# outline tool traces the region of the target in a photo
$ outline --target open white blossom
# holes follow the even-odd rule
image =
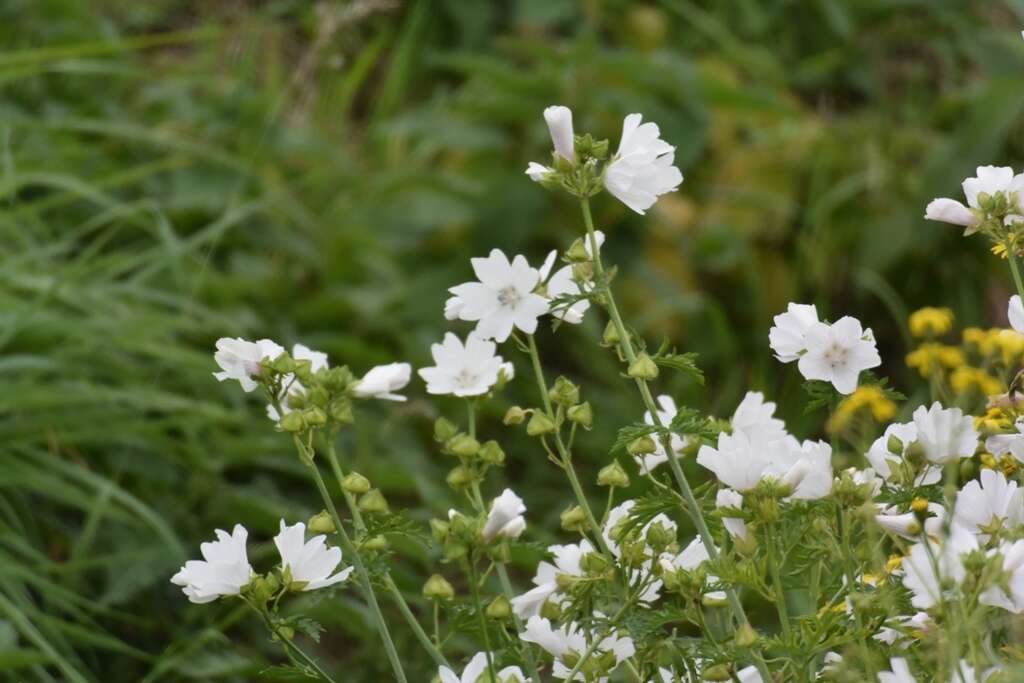
[[[743,503],[743,498],[741,494],[730,489],[720,489],[716,495],[716,507],[720,509],[742,509]],[[726,530],[733,538],[747,539],[748,533],[745,522],[742,518],[734,517],[723,517],[722,520]]]
[[[893,468],[907,461],[908,452],[913,444],[917,442],[918,436],[918,429],[914,422],[907,423],[895,423],[888,426],[883,434],[873,442],[866,455],[874,470],[885,480],[891,481],[894,475]],[[936,464],[926,463],[921,472],[916,475],[913,486],[931,485],[938,482],[942,476],[942,468]],[[889,448],[896,445],[897,440],[900,447],[899,452],[894,452]]]
[[[1020,489],[1017,482],[1009,482],[1002,472],[984,468],[980,474],[980,481],[974,480],[967,483],[957,495],[954,514],[954,520],[978,535],[983,540],[987,540],[988,535],[983,529],[994,526],[1015,525],[1024,522],[1024,490]]]
[[[237,380],[246,393],[253,391],[258,385],[254,378],[259,376],[262,371],[261,362],[265,359],[274,360],[286,350],[270,339],[263,339],[253,342],[240,338],[221,338],[216,343],[215,361],[222,371],[213,373],[217,381]]]
[[[943,543],[937,543],[931,540],[922,541],[914,545],[902,563],[904,586],[912,592],[911,604],[918,609],[927,610],[943,598],[943,586],[947,584],[959,586],[967,575],[960,555],[978,549],[978,543],[976,537],[961,525],[951,524],[948,537]],[[930,544],[931,554],[925,545]],[[934,555],[934,565],[930,555]]]
[[[548,619],[533,615],[528,621],[520,637],[522,641],[536,644],[554,657],[552,675],[556,678],[566,680],[574,667],[566,664],[587,652],[596,635],[592,633],[587,633],[579,625],[572,623],[563,625],[556,629]],[[597,659],[606,654],[611,654],[612,662],[608,669],[609,673],[626,659],[633,656],[635,649],[632,639],[627,636],[619,636],[617,631],[612,630],[610,634],[598,640],[590,656]],[[594,679],[585,679],[583,672],[577,672],[574,680],[596,680],[602,683],[608,679],[604,676]]]
[[[376,366],[366,373],[352,389],[353,393],[359,398],[373,398],[394,401],[406,401],[406,397],[396,393],[407,386],[411,375],[411,364],[398,362],[384,365]]]
[[[342,559],[342,550],[336,547],[326,547],[326,535],[318,535],[305,542],[305,524],[299,523],[289,526],[281,519],[279,534],[274,537],[274,542],[280,554],[282,569],[288,571],[293,582],[303,584],[301,591],[309,591],[327,587],[346,580],[354,568],[350,567],[331,575]]]
[[[1024,610],[1024,540],[1018,540],[1014,542],[1005,542],[999,546],[998,552],[1002,559],[1002,569],[1008,575],[1004,585],[994,585],[985,589],[978,599],[979,603],[1003,608],[1015,614],[1021,614]]]
[[[807,350],[806,333],[811,327],[819,322],[817,311],[815,305],[788,303],[787,312],[774,316],[774,325],[769,332],[769,340],[770,346],[778,360],[784,363],[796,361]]]
[[[641,474],[646,474],[669,460],[661,438],[652,437],[655,443],[655,452],[635,456]],[[668,395],[661,395],[657,397],[657,402],[660,408],[657,412],[658,419],[662,425],[669,425],[677,414],[678,409],[673,398]],[[690,440],[672,432],[670,439],[671,448],[676,458],[681,457],[683,449],[688,445]],[[653,416],[648,410],[643,417],[645,423],[649,425],[655,424]]]
[[[312,373],[329,367],[327,354],[310,348],[300,343],[293,344],[291,355],[295,361],[308,361]],[[282,377],[281,384],[281,391],[278,397],[278,402],[284,415],[293,412],[288,400],[288,396],[304,396],[306,391],[304,385],[295,378],[293,374],[289,374]],[[268,417],[275,422],[281,419],[276,406],[269,403],[266,408]]]
[[[899,506],[887,505],[878,505],[879,512],[874,519],[882,528],[891,533],[910,540],[920,540],[922,530],[920,521],[912,511],[900,512]],[[937,503],[929,503],[927,507],[930,516],[924,521],[924,532],[930,538],[937,541],[941,538],[946,516],[946,509]]]
[[[522,255],[515,256],[511,262],[501,250],[493,249],[488,257],[471,258],[472,267],[479,281],[460,284],[449,289],[456,301],[449,300],[446,304],[446,315],[451,315],[463,320],[477,322],[476,333],[483,338],[504,342],[515,327],[529,335],[536,331],[539,317],[548,312],[548,303],[546,299],[533,291],[540,282],[540,272],[530,266]]]
[[[827,443],[808,441],[801,444],[789,434],[769,441],[753,440],[743,431],[737,431],[732,434],[720,433],[716,447],[702,445],[697,456],[697,463],[713,472],[721,483],[739,491],[747,491],[753,488],[766,476],[794,489],[789,498],[803,500],[817,499],[830,494],[833,476],[831,461],[831,448]]]
[[[711,558],[701,536],[697,536],[680,552],[675,556],[662,560],[669,562],[668,566],[686,571],[694,571]],[[722,591],[711,591],[705,595],[713,600],[726,600],[726,593]],[[706,578],[706,583],[718,583],[718,577],[708,574]]]
[[[981,192],[992,196],[998,192],[1012,193],[1024,190],[1024,174],[1015,175],[1011,167],[980,166],[976,170],[977,176],[965,179],[962,184],[967,204],[948,198],[938,198],[929,203],[924,217],[929,220],[934,220],[967,227],[976,226],[980,220],[971,209],[980,209],[978,196]],[[1018,196],[1018,201],[1024,198]]]
[[[1019,295],[1013,295],[1009,301],[1007,314],[1010,325],[1016,332],[1024,334],[1024,305]]]
[[[698,464],[712,471],[720,482],[727,486],[740,491],[747,491],[753,489],[761,479],[769,465],[768,445],[754,446],[748,436],[742,432],[728,434],[723,432],[718,435],[717,448],[705,444],[700,447],[696,460]]]
[[[431,351],[436,366],[421,368],[417,372],[427,384],[427,392],[433,394],[450,394],[461,397],[482,395],[488,392],[499,380],[499,373],[506,369],[504,361],[501,356],[495,355],[496,346],[494,342],[483,340],[473,332],[467,337],[465,345],[452,333],[447,333],[442,344],[432,344]]]
[[[805,333],[806,352],[798,358],[798,366],[801,373],[807,380],[818,380],[830,382],[841,394],[851,394],[856,388],[860,372],[880,365],[881,361],[871,330],[864,330],[858,320],[846,315],[830,325],[822,322],[811,325]]]
[[[525,530],[526,522],[522,514],[526,512],[526,507],[521,498],[510,489],[506,488],[493,502],[482,531],[482,536],[487,542],[497,538],[517,538]]]
[[[988,437],[985,442],[985,447],[993,456],[1001,456],[1008,453],[1020,462],[1024,462],[1024,417],[1018,417],[1014,424],[1015,431],[1010,433],[993,435]]]
[[[446,666],[440,666],[438,672],[441,683],[477,683],[487,678],[483,677],[488,667],[487,653],[479,652],[468,662],[460,678],[453,670]],[[516,666],[509,666],[495,672],[499,683],[529,683],[520,668]]]
[[[514,612],[519,618],[524,619],[537,615],[547,600],[557,596],[560,590],[557,580],[558,576],[563,574],[572,577],[584,576],[580,562],[584,556],[594,551],[594,547],[584,538],[579,544],[555,545],[549,546],[548,551],[552,553],[554,564],[544,561],[540,562],[533,580],[535,587],[526,593],[512,598],[510,602]]]
[[[775,402],[765,402],[763,393],[748,391],[736,409],[730,421],[733,431],[742,431],[753,441],[767,442],[787,436],[784,422],[780,419],[774,417],[776,406]]]
[[[963,458],[972,456],[976,450],[979,436],[974,426],[972,417],[963,413],[959,408],[944,409],[937,401],[928,408],[920,405],[913,414],[913,420],[918,432],[918,442],[924,450],[925,457],[931,462],[941,465]]]
[[[241,524],[236,524],[230,534],[218,528],[215,532],[217,540],[201,543],[200,550],[203,560],[190,560],[171,578],[171,582],[183,588],[183,592],[191,602],[200,604],[210,602],[222,596],[238,595],[243,587],[249,583],[253,575],[253,570],[248,560],[246,544],[248,532]]]
[[[545,283],[544,288],[550,301],[565,296],[577,296],[585,293],[573,276],[573,265],[566,265],[551,274],[558,251],[552,250],[539,270],[541,282]],[[555,317],[565,322],[573,324],[580,324],[586,312],[590,307],[590,300],[582,299],[568,306],[550,307],[549,312]],[[603,244],[605,239],[604,232],[595,229],[594,236],[599,250]],[[590,240],[584,237],[583,244],[587,255],[593,258]]]
[[[660,130],[654,122],[641,123],[643,115],[635,113],[625,117],[618,151],[605,168],[605,186],[608,191],[634,211],[642,215],[655,203],[660,195],[676,190],[683,180],[681,172],[674,165],[674,147],[660,138]]]

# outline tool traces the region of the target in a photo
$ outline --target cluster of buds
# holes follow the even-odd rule
[[[442,453],[456,458],[460,463],[450,470],[446,478],[447,483],[455,490],[462,490],[482,481],[488,467],[503,465],[506,455],[497,441],[491,440],[481,443],[473,436],[458,429],[452,422],[442,417],[434,422],[434,438],[441,446]]]
[[[470,517],[453,511],[448,520],[432,519],[430,523],[431,531],[434,541],[441,546],[444,560],[450,562],[465,558],[469,555],[470,550],[481,546],[484,520],[478,517]]]
[[[547,393],[555,413],[551,415],[543,408],[522,408],[516,405],[509,408],[503,419],[504,424],[510,426],[526,423],[527,434],[536,437],[544,437],[558,432],[564,425],[568,424],[588,429],[593,425],[593,411],[589,402],[580,400],[580,392],[578,387],[564,376],[559,376]]]
[[[292,433],[299,433],[324,427],[330,424],[344,425],[353,423],[352,395],[351,390],[359,382],[346,366],[313,370],[310,361],[305,359],[295,359],[285,351],[272,360],[267,359],[261,362],[261,372],[257,378],[266,395],[281,430]]]

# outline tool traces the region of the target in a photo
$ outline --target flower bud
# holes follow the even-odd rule
[[[247,589],[256,601],[260,603],[264,603],[271,599],[277,592],[280,587],[280,582],[274,574],[269,574],[266,576],[257,576],[249,585]]]
[[[506,426],[519,425],[524,421],[527,414],[525,410],[518,406],[511,406],[506,412],[502,421]]]
[[[294,637],[295,633],[294,628],[287,626],[277,626],[272,637],[273,640],[278,640],[291,641]]]
[[[584,243],[584,238],[582,237],[575,240],[565,254],[567,259],[574,263],[585,262],[591,260],[590,254],[588,252]]]
[[[561,527],[565,530],[570,531],[578,531],[582,529],[586,521],[586,515],[582,508],[578,505],[573,505],[560,514]]]
[[[435,541],[439,543],[444,543],[448,536],[450,527],[448,522],[435,518],[430,520],[430,524],[431,534]]]
[[[465,466],[459,465],[451,470],[446,477],[446,481],[452,488],[457,490],[470,485],[473,480],[473,474],[471,470]]]
[[[594,269],[593,262],[586,262],[574,263],[571,268],[571,271],[574,279],[581,282],[589,282],[593,279],[594,273]]]
[[[536,409],[532,414],[527,426],[527,434],[531,436],[540,436],[546,434],[553,433],[556,429],[554,422],[544,413]]]
[[[479,457],[484,462],[493,465],[501,465],[505,460],[506,454],[496,441],[490,440],[483,444],[479,452]]]
[[[356,472],[351,472],[343,478],[341,484],[342,488],[346,491],[353,494],[363,494],[370,490],[371,484],[369,480],[364,476]]]
[[[383,535],[377,535],[367,539],[361,543],[360,548],[371,551],[382,551],[388,548],[388,543],[386,539]]]
[[[567,418],[572,422],[588,430],[592,426],[593,418],[593,412],[589,402],[584,402],[577,405],[573,405],[567,409],[566,414]]]
[[[473,437],[466,434],[458,434],[447,442],[446,446],[451,453],[460,458],[470,458],[476,456],[481,447],[479,442]]]
[[[451,600],[455,594],[453,586],[445,578],[438,574],[433,574],[425,583],[422,590],[423,596],[429,599],[443,601]]]
[[[602,340],[605,345],[610,346],[616,345],[622,341],[617,328],[612,321],[609,321],[606,326],[603,333]]]
[[[657,448],[655,441],[650,435],[644,435],[634,440],[627,445],[627,452],[634,456],[650,454],[655,452]]]
[[[283,416],[278,424],[283,431],[294,433],[305,431],[306,425],[303,415],[300,411],[293,411]]]
[[[319,386],[309,390],[307,397],[307,403],[320,408],[325,408],[329,401],[330,396],[328,391],[323,387]]]
[[[570,406],[579,402],[579,388],[569,380],[563,376],[559,376],[555,381],[548,393],[550,399],[553,403],[564,406]]]
[[[325,425],[327,421],[327,416],[323,409],[314,406],[306,409],[302,412],[304,420],[309,427],[317,427]]]
[[[262,364],[275,372],[282,374],[290,374],[294,372],[296,368],[296,362],[287,352],[283,352],[274,359],[268,362],[264,360]]]
[[[362,511],[371,514],[380,514],[388,512],[388,504],[385,498],[379,489],[372,489],[361,496],[357,507]]]
[[[546,600],[542,605],[539,613],[541,617],[554,621],[560,620],[562,615],[561,607],[555,602],[551,600]]]
[[[491,601],[485,610],[486,617],[493,620],[504,620],[509,618],[512,614],[510,602],[505,596],[499,595]]]
[[[886,447],[889,452],[896,454],[902,454],[904,449],[904,444],[899,438],[894,435],[891,435],[886,442]]]
[[[646,532],[645,539],[652,549],[659,553],[665,549],[669,544],[675,540],[675,533],[666,527],[661,522],[657,522],[650,525]]]
[[[307,523],[307,528],[311,533],[322,534],[334,533],[336,529],[333,519],[325,510],[321,510],[320,512],[310,518]]]
[[[580,561],[580,568],[587,574],[593,576],[602,574],[608,570],[610,566],[606,556],[596,552],[591,552],[584,555]]]
[[[445,442],[454,437],[458,432],[457,427],[450,421],[443,417],[439,417],[434,424],[434,437],[437,442]]]
[[[657,378],[659,374],[658,366],[651,357],[645,352],[641,351],[627,369],[628,376],[635,379],[649,380],[653,380]]]
[[[703,672],[703,680],[714,682],[732,681],[732,676],[731,667],[727,664],[721,663],[705,668]]]
[[[759,640],[759,636],[755,629],[749,624],[742,624],[736,629],[735,638],[736,645],[742,648],[749,648],[754,646]]]
[[[600,486],[620,487],[625,487],[629,486],[629,477],[617,460],[600,469],[597,478],[597,484]]]
[[[347,399],[334,400],[330,405],[330,414],[332,419],[339,424],[350,424],[354,422],[354,417],[351,402]]]

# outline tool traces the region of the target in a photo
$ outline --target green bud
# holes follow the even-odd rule
[[[445,601],[450,600],[454,597],[455,593],[453,586],[442,576],[438,574],[433,574],[425,583],[422,590],[423,596],[432,600]]]
[[[753,627],[748,624],[742,624],[737,628],[735,638],[736,645],[742,648],[749,648],[754,646],[759,640],[759,636]]]
[[[583,571],[589,575],[594,576],[603,574],[609,569],[610,565],[607,559],[602,555],[596,552],[591,552],[583,556],[580,562],[580,566]]]
[[[558,573],[555,578],[555,582],[559,589],[563,591],[568,591],[579,581],[578,577],[571,574],[563,573]]]
[[[611,320],[607,324],[603,333],[603,341],[605,345],[612,346],[616,345],[621,342],[621,338],[616,327]]]
[[[257,602],[264,603],[271,599],[276,594],[280,587],[280,582],[274,574],[270,574],[266,576],[259,576],[251,581],[247,589]]]
[[[306,430],[306,424],[301,411],[293,411],[284,415],[279,422],[281,429],[287,432],[296,433]]]
[[[387,539],[382,535],[377,535],[367,539],[361,543],[360,548],[371,551],[382,551],[388,548],[388,544]]]
[[[330,414],[332,419],[339,424],[351,424],[355,421],[351,402],[347,399],[341,398],[331,402],[330,407]]]
[[[504,595],[499,595],[490,602],[485,611],[486,617],[493,620],[504,620],[509,618],[512,613],[511,606],[508,599]]]
[[[527,434],[531,436],[538,436],[546,434],[553,433],[556,429],[554,422],[544,413],[536,409],[532,414],[527,426]]]
[[[889,452],[896,454],[902,454],[904,449],[904,444],[899,438],[893,435],[888,438],[886,443],[886,447]]]
[[[658,366],[646,352],[641,351],[627,369],[628,376],[635,379],[649,380],[653,380],[657,378],[659,374]]]
[[[439,543],[444,543],[448,537],[450,528],[449,522],[435,518],[430,520],[430,526],[432,537]]]
[[[648,527],[645,537],[647,542],[653,549],[659,553],[675,540],[675,534],[664,526],[661,522],[656,522]]]
[[[287,626],[277,626],[272,638],[275,640],[280,640],[289,641],[293,640],[295,633],[294,628]]]
[[[482,461],[492,465],[501,465],[505,460],[506,454],[496,441],[490,440],[483,444],[479,452],[479,456]]]
[[[570,421],[588,430],[592,426],[593,418],[593,412],[589,402],[584,402],[577,405],[573,405],[566,410],[566,415]]]
[[[594,267],[593,262],[588,261],[586,262],[574,263],[572,266],[572,275],[575,280],[583,282],[589,282],[593,279],[594,273]]]
[[[460,458],[471,458],[477,455],[481,447],[479,442],[473,437],[466,434],[458,434],[447,442],[447,449],[454,455]]]
[[[590,155],[600,160],[604,159],[608,156],[609,148],[609,141],[606,139],[602,140],[596,141],[592,144],[590,151]]]
[[[268,363],[264,362],[272,371],[282,374],[289,374],[294,372],[296,368],[296,363],[288,353],[284,352]]]
[[[581,262],[585,262],[590,260],[590,256],[587,252],[584,242],[586,238],[582,237],[575,240],[565,254],[569,261],[576,263]]]
[[[310,518],[307,523],[307,528],[311,533],[322,534],[334,533],[336,529],[333,519],[325,510],[321,510],[320,512]]]
[[[342,488],[346,491],[353,494],[363,494],[370,490],[371,484],[369,480],[364,476],[356,472],[351,472],[342,479]]]
[[[703,679],[706,681],[717,682],[732,681],[732,676],[731,667],[727,664],[722,663],[709,667],[703,670]]]
[[[382,514],[388,512],[388,504],[384,496],[379,489],[371,489],[360,497],[358,507],[360,510],[369,514]]]
[[[306,395],[302,392],[292,392],[286,396],[282,402],[286,407],[292,410],[301,410],[307,406]]]
[[[561,607],[555,602],[550,600],[546,600],[541,607],[540,612],[540,617],[555,621],[560,620],[562,613]]]
[[[465,544],[457,542],[449,542],[444,545],[443,552],[444,560],[448,562],[454,561],[462,558],[468,555],[468,548]]]
[[[524,421],[527,414],[525,410],[518,406],[511,406],[506,412],[502,421],[506,426],[519,425]]]
[[[570,406],[579,402],[579,388],[569,380],[563,376],[559,376],[555,381],[548,393],[550,399],[553,403],[564,406]]]
[[[313,427],[317,427],[325,425],[327,421],[327,414],[320,408],[315,406],[305,409],[302,413],[304,419],[308,426]]]
[[[987,213],[992,212],[996,204],[995,198],[990,194],[986,192],[979,192],[976,197],[980,208]]]
[[[634,440],[627,445],[627,452],[633,456],[650,454],[655,452],[657,448],[655,441],[650,435],[644,435]]]
[[[434,437],[437,442],[445,442],[454,437],[458,432],[457,427],[450,421],[443,417],[439,417],[434,424]]]
[[[468,486],[472,483],[474,478],[472,470],[464,466],[460,465],[451,470],[446,477],[446,481],[448,485],[457,490]]]
[[[307,395],[307,402],[312,405],[322,408],[326,407],[330,398],[329,392],[323,387],[317,386],[310,390]]]
[[[718,597],[712,594],[706,594],[701,597],[701,602],[705,607],[712,608],[720,608],[728,605],[728,600],[722,597]]]
[[[561,526],[563,530],[572,531],[581,531],[586,522],[586,514],[580,506],[574,505],[563,511],[560,515]]]
[[[600,469],[597,478],[597,484],[600,486],[620,487],[625,487],[629,486],[629,476],[616,460]]]

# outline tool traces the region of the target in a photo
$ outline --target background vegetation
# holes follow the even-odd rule
[[[271,337],[288,344],[300,340],[358,371],[398,358],[423,366],[445,325],[441,312],[446,287],[469,278],[468,258],[498,247],[539,260],[552,248],[567,246],[581,228],[573,202],[544,192],[521,174],[529,159],[544,160],[549,146],[540,113],[546,104],[567,103],[577,112],[577,128],[617,140],[623,114],[638,110],[661,125],[687,180],[644,220],[605,196],[594,206],[630,317],[644,334],[699,353],[709,386],[666,386],[682,401],[726,416],[747,387],[765,389],[801,436],[813,436],[821,416],[803,417],[798,373],[771,360],[766,344],[770,319],[790,300],[814,301],[825,315],[856,314],[874,327],[893,383],[907,393],[919,389],[903,366],[906,312],[922,304],[950,305],[964,324],[993,325],[1002,315],[1008,284],[981,242],[920,218],[928,198],[959,195],[958,182],[981,163],[1019,163],[1023,155],[1024,2],[933,0],[512,1],[200,2],[181,0],[5,0],[0,6],[0,473],[0,678],[48,681],[252,680],[280,655],[254,622],[229,603],[190,606],[167,578],[213,529],[245,520],[267,559],[278,518],[300,521],[319,507],[287,440],[274,433],[259,404],[213,378],[212,344],[219,336]],[[344,443],[349,461],[420,522],[446,509],[451,499],[429,429],[439,411],[461,416],[457,402],[426,401],[417,381],[405,406],[376,406]],[[642,412],[611,359],[591,346],[602,326],[594,314],[583,327],[540,336],[553,369],[580,381],[598,416],[598,427],[581,443],[582,475],[592,478],[615,429]],[[565,497],[563,479],[536,448],[497,422],[505,404],[532,402],[531,384],[520,379],[491,408],[483,432],[502,439],[510,456],[505,476],[530,505],[531,539],[545,543]],[[330,631],[316,652],[350,680],[383,681],[387,665],[353,591],[342,591],[310,607]],[[437,563],[421,541],[395,539],[399,582],[414,596]],[[414,643],[404,642],[404,656],[428,678]],[[524,586],[535,558],[522,558]]]

